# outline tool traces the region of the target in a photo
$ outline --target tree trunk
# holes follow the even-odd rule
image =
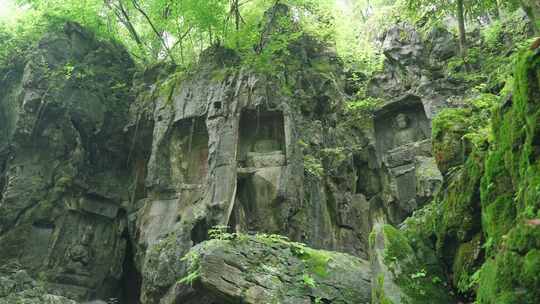
[[[240,8],[238,0],[232,0],[231,3],[231,7],[230,14],[234,16],[235,31],[236,37],[235,36],[236,43],[236,47],[239,48],[240,44],[240,42],[238,36],[239,31],[240,27],[240,19],[241,17],[240,12]]]
[[[459,36],[459,43],[461,56],[462,56],[464,60],[467,55],[466,37],[465,28],[464,7],[463,0],[457,0],[457,16],[458,20]]]

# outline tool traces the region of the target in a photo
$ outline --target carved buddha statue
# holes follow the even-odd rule
[[[393,147],[396,147],[420,140],[422,136],[420,131],[410,126],[410,119],[408,115],[403,113],[399,113],[394,120],[394,124],[396,128],[393,139]]]
[[[87,226],[85,229],[80,241],[72,246],[68,250],[68,255],[69,259],[68,264],[68,269],[73,272],[77,273],[85,270],[89,265],[92,257],[91,250],[91,245],[93,237],[93,232],[91,226]]]
[[[271,126],[263,125],[257,133],[257,139],[253,145],[252,151],[261,153],[277,151],[281,149],[278,141],[274,138]]]

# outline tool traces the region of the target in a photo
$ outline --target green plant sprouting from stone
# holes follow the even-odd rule
[[[187,275],[181,278],[178,282],[180,284],[185,284],[192,285],[200,276],[200,257],[198,253],[193,251],[189,251],[181,260],[187,264]]]

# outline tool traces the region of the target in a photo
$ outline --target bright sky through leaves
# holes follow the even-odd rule
[[[11,17],[15,12],[14,5],[11,0],[0,0],[0,19],[6,19],[7,17]]]

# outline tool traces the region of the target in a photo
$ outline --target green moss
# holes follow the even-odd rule
[[[320,250],[316,250],[306,247],[305,246],[304,253],[300,257],[304,262],[309,272],[323,278],[328,276],[328,264],[331,259],[330,253]]]
[[[432,137],[436,138],[449,131],[456,131],[460,132],[465,130],[470,124],[470,117],[472,113],[471,109],[465,108],[450,108],[442,111],[433,119],[432,124]]]
[[[461,244],[458,249],[455,257],[452,269],[453,273],[453,284],[457,287],[459,292],[463,294],[471,293],[473,286],[473,276],[477,270],[476,267],[481,251],[481,234],[479,233],[469,242]]]
[[[421,242],[412,242],[401,232],[395,228],[389,225],[385,225],[382,230],[385,237],[385,242],[384,261],[388,268],[393,274],[395,279],[395,283],[401,288],[411,303],[452,303],[453,301],[449,292],[442,283],[444,282],[444,274],[439,265],[431,263],[433,256],[429,254],[430,249]]]
[[[289,248],[293,254],[302,260],[309,275],[313,274],[323,278],[328,276],[328,265],[332,258],[331,256],[331,252],[309,248],[304,244],[290,241],[287,237],[280,235],[259,233],[255,236],[258,241],[260,241],[270,246],[281,245]],[[226,233],[224,229],[220,236],[213,235],[212,238],[222,240],[243,241],[248,240],[248,236],[241,233]]]
[[[539,303],[540,293],[538,274],[540,270],[540,229],[528,221],[540,218],[540,51],[526,51],[520,55],[513,78],[513,99],[492,111],[492,106],[498,102],[491,94],[481,94],[469,101],[470,107],[466,109],[451,109],[443,111],[433,120],[433,149],[440,168],[447,176],[443,189],[433,201],[405,222],[404,239],[397,230],[384,229],[389,241],[385,263],[399,262],[401,274],[398,274],[398,285],[403,288],[415,303],[422,303],[423,293],[431,289],[426,283],[418,290],[415,280],[422,279],[424,270],[427,277],[433,277],[438,268],[431,268],[421,262],[429,259],[430,239],[436,239],[437,258],[442,259],[451,266],[453,284],[464,297],[476,297],[477,303]],[[413,250],[415,265],[408,264],[402,260]],[[485,244],[480,244],[482,239],[486,240]]]
[[[312,155],[304,155],[304,167],[305,173],[315,177],[322,177],[324,174],[324,169],[322,165],[321,160]]]
[[[211,80],[215,82],[221,82],[225,80],[234,73],[236,72],[236,68],[234,67],[222,67],[224,68],[217,69],[213,69],[211,72]]]
[[[182,81],[186,79],[187,75],[184,71],[176,71],[174,74],[170,75],[163,80],[159,82],[158,87],[158,91],[157,95],[160,97],[165,98],[168,103],[172,102],[172,98],[176,90],[180,88]]]
[[[189,251],[181,260],[187,263],[187,274],[177,282],[180,284],[187,284],[192,285],[196,280],[200,278],[200,257],[198,252],[194,251]]]
[[[432,124],[433,152],[440,170],[444,173],[448,171],[452,167],[460,164],[463,162],[465,154],[462,138],[467,133],[467,127],[470,123],[471,109],[448,109],[443,111],[435,117]]]
[[[372,230],[369,235],[368,240],[369,244],[369,248],[374,248],[375,244],[376,236],[376,231],[374,230]]]
[[[479,303],[511,303],[530,304],[537,303],[540,295],[537,286],[525,286],[522,277],[524,262],[523,257],[513,252],[507,251],[499,254],[496,258],[489,261],[483,265],[480,275],[480,282],[477,299]]]
[[[381,273],[376,279],[377,283],[376,287],[372,290],[372,303],[375,304],[394,304],[394,302],[387,298],[384,291],[384,277]]]
[[[480,204],[479,191],[480,181],[483,171],[483,154],[479,153],[473,153],[460,171],[451,177],[447,187],[447,191],[440,194],[440,217],[435,223],[435,233],[437,237],[437,246],[438,250],[443,250],[443,245],[449,238],[461,242],[467,241],[480,230],[480,221],[478,220],[480,212]]]
[[[477,299],[479,303],[537,303],[540,298],[538,275],[540,268],[540,231],[536,226],[527,224],[528,219],[537,218],[540,207],[540,151],[539,147],[540,131],[539,127],[540,117],[540,56],[538,52],[527,51],[522,53],[516,67],[514,85],[513,103],[511,108],[499,109],[494,115],[493,124],[495,140],[486,162],[486,169],[482,182],[481,193],[483,230],[492,244],[487,252],[488,258],[481,271]]]
[[[402,261],[414,256],[414,252],[408,241],[397,229],[390,225],[385,225],[383,228],[383,232],[387,241],[385,244],[385,251],[384,256],[386,265],[390,265],[396,261]]]
[[[495,201],[488,205],[483,209],[482,218],[484,225],[484,230],[488,238],[490,238],[497,244],[501,241],[503,237],[513,225],[516,214],[514,207],[514,202],[512,197],[508,195],[501,195],[495,199]]]

